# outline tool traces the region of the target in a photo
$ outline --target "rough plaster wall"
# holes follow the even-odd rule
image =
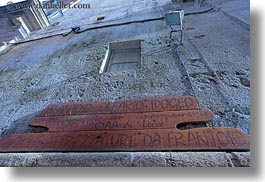
[[[179,49],[178,53],[180,57],[184,62],[185,66],[190,74],[196,96],[201,100],[201,105],[210,109],[215,113],[215,121],[208,124],[212,126],[232,127],[239,128],[248,133],[250,132],[249,128],[250,116],[250,64],[249,51],[250,47],[249,36],[249,31],[236,24],[223,14],[210,13],[206,15],[208,16],[202,15],[186,17],[186,23],[185,27],[187,31],[186,36],[187,41],[184,46]]]
[[[181,79],[182,73],[181,67],[177,61],[173,47],[167,47],[168,44],[166,36],[145,39],[142,43],[142,64],[141,69],[134,71],[106,73],[99,74],[99,70],[107,49],[107,44],[102,44],[98,46],[90,47],[86,44],[82,43],[70,46],[71,50],[65,49],[53,55],[50,59],[39,66],[31,68],[29,72],[25,73],[21,79],[12,87],[13,91],[11,94],[17,96],[13,102],[18,108],[15,116],[5,123],[8,128],[11,124],[13,129],[9,130],[8,134],[17,132],[22,129],[22,125],[17,124],[22,121],[26,127],[25,118],[19,120],[12,124],[12,119],[19,119],[19,117],[35,113],[49,103],[55,103],[77,101],[109,100],[113,101],[130,98],[152,97],[161,96],[190,95],[189,89],[189,85]],[[11,112],[16,110],[10,108],[7,118]]]
[[[186,29],[190,27],[189,22],[197,28],[185,31],[185,45],[177,47],[173,46],[168,47],[168,31],[163,21],[156,22],[156,26],[152,25],[152,31],[160,30],[160,33],[148,32],[139,35],[139,28],[134,30],[135,24],[129,27],[122,27],[75,36],[66,38],[70,41],[53,50],[56,46],[43,43],[39,46],[48,46],[42,56],[32,52],[40,59],[26,62],[27,55],[21,53],[23,61],[19,60],[10,68],[1,73],[1,79],[0,86],[2,90],[1,115],[1,128],[7,128],[11,125],[17,129],[18,124],[11,124],[16,120],[35,113],[39,111],[49,104],[54,103],[78,101],[109,100],[114,101],[129,98],[133,98],[184,95],[192,95],[198,98],[202,106],[211,109],[215,114],[215,120],[208,125],[235,127],[249,133],[249,77],[247,51],[240,61],[245,64],[240,67],[238,61],[234,61],[243,51],[231,43],[238,37],[233,36],[233,29],[227,39],[217,39],[212,43],[210,52],[207,42],[211,43],[212,37],[217,35],[208,32],[205,38],[194,38],[197,34],[206,32],[196,24],[192,18],[187,17]],[[119,72],[98,74],[107,49],[107,42],[129,40],[142,39],[142,68],[136,71]],[[218,17],[220,22],[224,22],[228,20],[225,16],[214,14],[207,19],[213,21]],[[218,40],[227,42],[229,49],[225,46],[218,46]],[[235,55],[226,52],[228,51],[235,51]],[[128,32],[125,36],[119,32]],[[226,56],[227,58],[225,62],[221,58]],[[29,51],[29,45],[24,48]],[[223,55],[213,57],[218,53]],[[240,28],[234,28],[237,32]],[[11,65],[7,61],[5,65]],[[230,25],[224,24],[225,28]],[[179,38],[175,34],[175,39]],[[240,30],[245,34],[244,30]]]

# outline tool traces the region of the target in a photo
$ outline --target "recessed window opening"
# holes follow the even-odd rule
[[[100,73],[105,72],[111,72],[124,71],[135,70],[139,68],[140,68],[141,62],[141,41],[139,40],[135,40],[131,41],[127,41],[123,42],[111,43],[110,42],[109,47],[104,60],[101,67]]]

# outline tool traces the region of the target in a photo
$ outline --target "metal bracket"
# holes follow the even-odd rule
[[[179,32],[180,30],[181,34],[181,38],[180,43],[182,46],[183,42],[183,27],[182,27],[184,15],[184,11],[182,9],[178,9],[174,11],[171,11],[165,14],[166,18],[167,25],[169,25],[171,29],[170,34],[170,39],[169,43],[171,43],[172,33],[175,32]],[[178,25],[181,27],[178,29],[173,29],[172,25]]]

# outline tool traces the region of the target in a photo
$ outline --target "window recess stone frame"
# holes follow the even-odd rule
[[[130,41],[117,42],[109,43],[108,48],[101,66],[99,73],[101,74],[105,72],[112,72],[129,71],[136,70],[141,68],[142,60],[142,40],[128,40]]]

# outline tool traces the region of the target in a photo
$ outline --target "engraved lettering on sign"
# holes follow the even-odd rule
[[[168,145],[170,148],[174,146],[178,147],[183,146],[187,146],[185,145],[187,144],[183,143],[182,139],[183,141],[183,134],[181,132],[175,131],[171,131],[173,132],[169,132],[168,135]]]
[[[4,152],[5,151],[95,151],[99,150],[110,151],[127,151],[166,150],[184,150],[191,149],[195,150],[212,149],[216,150],[236,148],[244,150],[249,149],[249,137],[238,129],[209,128],[201,129],[186,130],[182,131],[175,129],[151,130],[140,130],[118,131],[104,131],[104,132],[88,131],[48,133],[14,135],[0,140],[0,151]]]
[[[119,113],[123,113],[146,112],[166,111],[175,110],[183,110],[198,109],[199,107],[196,98],[189,96],[185,96],[181,97],[164,97],[158,98],[136,99],[132,99],[123,101],[111,102],[101,102],[97,101],[93,102],[73,103],[58,104],[54,104],[49,106],[43,111],[38,115],[43,117],[52,116],[76,115],[96,114],[113,113],[111,114]]]
[[[198,132],[196,132],[196,135],[199,147],[200,146],[205,146],[209,147],[210,146],[209,141],[206,134],[205,135],[205,131],[204,131],[200,133]]]
[[[109,129],[113,130],[126,129],[159,129],[174,128],[178,124],[188,122],[204,122],[212,120],[214,116],[212,112],[208,110],[204,109],[196,109],[198,110],[176,111],[157,112],[147,113],[137,113],[115,114],[102,114],[74,116],[58,117],[38,117],[34,118],[30,121],[30,125],[35,126],[43,126],[49,128],[49,131],[67,131],[90,130],[104,130]]]
[[[198,146],[199,143],[197,142],[197,138],[195,134],[195,133],[188,131],[188,136],[187,143],[188,141],[188,146]]]
[[[242,135],[242,132],[236,131],[227,131],[227,136],[231,142],[234,146],[239,145],[243,145],[247,143],[246,141],[246,137],[243,133]]]
[[[206,109],[199,109],[198,102],[194,97],[186,96],[188,97],[170,97],[139,99],[132,99],[123,101],[111,102],[99,102],[101,101],[59,104],[51,105],[37,116],[30,121],[30,125],[35,126],[42,126],[50,129],[45,133],[19,134],[0,139],[0,152],[54,152],[58,151],[62,152],[101,151],[148,151],[152,150],[156,151],[175,150],[229,150],[233,149],[240,150],[250,150],[250,141],[249,136],[237,129],[231,128],[199,128],[187,130],[180,130],[178,125],[185,123],[200,123],[209,121],[214,118],[214,114],[210,111]]]

